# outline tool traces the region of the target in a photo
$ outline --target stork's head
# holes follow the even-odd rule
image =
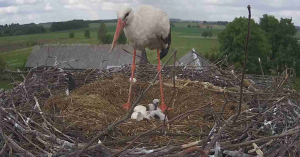
[[[124,7],[120,9],[119,10],[117,14],[118,21],[116,30],[113,41],[112,46],[110,52],[110,54],[113,50],[120,35],[124,27],[130,23],[132,21],[133,17],[133,12],[131,8],[129,7]]]

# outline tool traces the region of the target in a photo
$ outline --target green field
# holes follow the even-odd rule
[[[6,62],[8,66],[8,68],[13,69],[19,69],[24,67],[30,54],[32,50],[32,47],[30,47],[28,48],[21,49],[5,52],[0,54],[0,58],[1,56]]]
[[[15,50],[11,51],[5,51],[0,52],[0,56],[7,62],[9,68],[13,70],[23,68],[32,49],[28,43],[41,42],[45,41],[57,44],[57,43],[64,44],[98,44],[97,36],[97,32],[101,23],[91,23],[88,28],[72,30],[56,32],[50,32],[41,34],[27,35],[14,36],[0,37],[0,47],[4,46],[13,45],[26,45],[30,47]],[[175,23],[175,27],[172,28],[172,38],[171,49],[177,49],[177,59],[189,52],[193,47],[198,52],[202,54],[207,53],[211,49],[219,46],[217,38],[218,33],[221,32],[224,26],[216,26],[214,25],[212,29],[200,28],[192,27],[194,28],[187,28],[187,24],[194,25],[198,23],[194,23],[183,22],[181,23]],[[116,23],[105,23],[109,34],[113,35],[116,28]],[[212,31],[214,37],[208,38],[204,38],[200,35],[205,31]],[[152,51],[155,53],[147,53],[149,61],[155,63],[156,56],[156,52]],[[91,33],[91,35],[88,39],[84,37],[84,31],[88,29]],[[76,36],[73,38],[69,38],[69,33],[74,32]],[[162,61],[164,62],[168,57],[165,57]],[[47,28],[51,25],[47,24]],[[0,88],[3,87],[0,83]],[[167,54],[171,56],[171,53]]]

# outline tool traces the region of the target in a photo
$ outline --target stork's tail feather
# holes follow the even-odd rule
[[[164,58],[168,53],[169,49],[170,49],[171,41],[171,27],[170,25],[169,33],[167,37],[168,38],[162,39],[164,38],[161,38],[164,43],[168,45],[167,48],[165,48],[161,49],[160,55],[160,59]]]

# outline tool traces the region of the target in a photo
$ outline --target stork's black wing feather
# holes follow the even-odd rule
[[[160,37],[161,39],[164,43],[164,44],[168,44],[167,48],[165,48],[161,49],[160,55],[160,59],[164,58],[168,53],[171,43],[171,27],[170,25],[169,33],[167,37],[165,38]]]

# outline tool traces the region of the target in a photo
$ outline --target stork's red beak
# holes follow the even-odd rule
[[[116,32],[115,32],[113,41],[111,49],[109,53],[111,53],[112,52],[114,48],[121,33],[126,23],[124,22],[120,19],[119,18],[117,25]]]

